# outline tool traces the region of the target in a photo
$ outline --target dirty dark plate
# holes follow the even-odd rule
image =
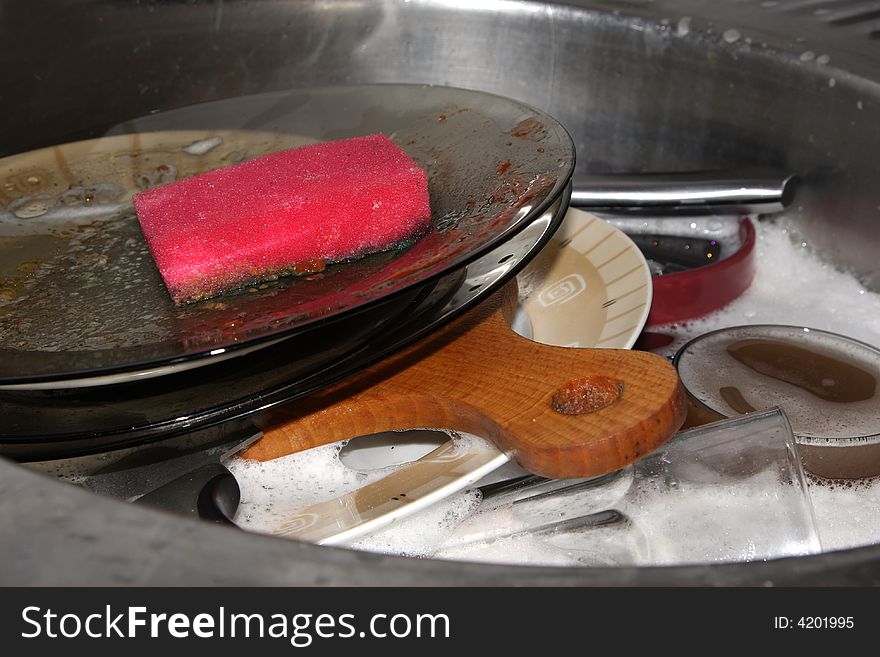
[[[331,323],[319,330],[303,332],[242,357],[213,363],[198,369],[119,385],[49,390],[0,390],[0,454],[20,460],[53,459],[162,440],[179,434],[226,435],[242,422],[249,426],[261,412],[281,404],[296,404],[296,400],[375,363],[466,312],[513,277],[545,246],[565,216],[569,196],[565,192],[550,208],[511,239],[460,270],[444,275],[434,283],[422,286],[405,302],[360,313],[353,318]],[[350,339],[353,323],[363,324],[359,340]],[[385,325],[370,324],[381,314]]]
[[[365,85],[279,92],[230,99],[162,112],[121,124],[99,139],[73,143],[3,158],[0,168],[0,386],[64,388],[126,382],[147,375],[164,375],[207,364],[354,314],[462,268],[528,226],[562,195],[574,169],[574,147],[566,131],[550,116],[511,100],[475,91],[416,85]],[[141,235],[130,204],[131,194],[139,189],[292,146],[379,132],[391,137],[428,171],[434,228],[408,250],[377,255],[328,268],[321,276],[286,278],[179,308],[170,300]]]

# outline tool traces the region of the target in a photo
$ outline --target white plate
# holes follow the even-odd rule
[[[651,274],[643,254],[626,234],[594,215],[572,208],[568,212],[561,227],[550,243],[517,278],[520,289],[520,310],[529,319],[530,332],[523,331],[516,322],[514,327],[520,334],[542,343],[560,346],[627,349],[633,346],[646,322],[652,299]]]
[[[273,530],[276,535],[327,545],[344,543],[374,531],[413,514],[470,485],[507,462],[507,457],[485,441],[470,441],[470,447],[463,446],[459,441],[450,440],[415,462],[404,465],[381,479],[338,497],[295,511]]]

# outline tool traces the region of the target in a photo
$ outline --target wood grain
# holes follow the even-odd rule
[[[415,428],[451,429],[474,434],[490,440],[528,471],[548,477],[564,478],[592,476],[619,469],[662,444],[678,430],[686,415],[685,393],[674,368],[663,358],[646,352],[555,347],[538,344],[513,333],[509,320],[516,305],[516,286],[513,282],[475,309],[419,343],[346,380],[276,411],[262,427],[266,435],[243,454],[247,459],[268,460],[327,443],[374,433]]]

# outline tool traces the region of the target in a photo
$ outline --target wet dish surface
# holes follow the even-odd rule
[[[809,438],[840,439],[880,435],[877,386],[880,375],[880,350],[842,335],[805,327],[757,324],[725,328],[705,334],[686,344],[676,355],[674,362],[688,391],[695,399],[723,417],[732,417],[778,407],[785,409],[796,435]]]
[[[274,339],[366,307],[467,264],[525,227],[562,194],[573,169],[573,144],[564,129],[546,115],[507,99],[476,92],[410,85],[377,85],[272,93],[183,108],[124,123],[102,139],[56,147],[10,157],[0,162],[3,210],[0,219],[0,249],[3,255],[0,318],[0,384],[18,384],[132,372],[202,359]],[[179,309],[168,298],[129,205],[133,191],[284,148],[376,132],[387,134],[428,171],[433,215],[431,231],[406,252],[381,254],[330,268],[315,277],[286,278]]]

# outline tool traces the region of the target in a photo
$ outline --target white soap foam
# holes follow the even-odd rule
[[[803,541],[786,538],[780,543],[775,542],[776,522],[771,512],[756,517],[746,513],[748,505],[760,501],[760,493],[746,487],[711,495],[702,490],[691,490],[684,487],[670,498],[669,491],[652,491],[644,496],[642,513],[624,516],[619,523],[604,527],[565,531],[548,531],[538,535],[526,529],[471,542],[458,543],[454,533],[447,545],[441,546],[433,556],[444,559],[535,565],[606,566],[628,566],[751,561],[770,557],[810,554]],[[686,515],[689,501],[693,504],[695,514]],[[731,512],[739,516],[732,522]],[[718,516],[707,513],[712,508]]]
[[[416,557],[430,557],[453,533],[458,524],[478,507],[481,500],[479,493],[473,489],[454,494],[440,501],[417,515],[393,524],[374,534],[350,543],[350,547],[367,551]]]
[[[822,480],[810,478],[810,490],[817,521],[825,551],[830,551],[872,544],[880,542],[880,477],[858,480]]]
[[[184,148],[184,152],[193,155],[203,155],[222,144],[223,142],[223,138],[219,136],[214,136],[216,137],[207,138],[197,141]]]
[[[628,490],[633,480],[629,471],[607,478],[603,485],[583,490],[561,491],[554,496],[548,489],[559,487],[556,483],[508,493],[485,501],[472,515],[459,524],[432,556],[443,559],[518,564],[567,566],[582,565],[618,565],[628,560],[619,558],[621,551],[628,551],[631,546],[632,526],[616,524],[606,528],[572,531],[544,531],[536,534],[535,529],[611,509]],[[525,499],[538,493],[545,493],[541,498]]]
[[[265,462],[251,461],[238,458],[231,459],[227,466],[239,482],[242,498],[234,521],[244,529],[268,534],[298,509],[340,496],[383,478],[399,466],[358,471],[345,465],[340,458],[340,452],[348,441],[344,441]],[[429,556],[462,519],[476,507],[480,499],[478,491],[470,490],[451,495],[411,519],[403,519],[351,545],[357,549],[415,556]],[[484,442],[480,438],[456,435],[455,440],[466,448],[469,443]]]
[[[662,351],[670,356],[687,341],[701,334],[724,327],[747,324],[782,324],[816,328],[841,334],[880,347],[880,294],[869,291],[852,275],[838,270],[815,254],[805,242],[794,243],[786,226],[760,221],[755,223],[757,239],[756,248],[756,272],[753,282],[746,292],[723,309],[697,319],[651,329],[674,334],[677,339]]]
[[[719,485],[715,483],[678,481],[663,475],[651,476],[643,468],[634,487],[630,467],[620,477],[597,487],[569,492],[563,489],[549,498],[511,505],[508,500],[479,511],[461,524],[434,557],[538,565],[625,566],[752,561],[784,556],[797,556],[819,552],[819,538],[797,488],[779,482],[775,472],[768,470]],[[583,522],[588,514],[602,522],[592,525]]]
[[[473,543],[460,546],[456,545],[441,549],[434,554],[434,558],[452,560],[518,565],[571,566],[581,565],[576,554],[549,544],[534,536],[524,534],[504,538],[494,539],[484,543]],[[610,563],[600,565],[615,565]]]
[[[637,497],[627,508],[635,525],[645,535],[648,550],[633,554],[633,565],[669,565],[677,563],[749,562],[785,556],[797,556],[819,552],[819,538],[812,527],[790,505],[800,504],[800,492],[789,484],[780,484],[773,472],[765,471],[738,481],[712,486],[688,483],[671,490],[655,481],[649,486],[641,488]]]
[[[294,510],[342,495],[378,479],[387,474],[388,470],[376,470],[369,472],[356,471],[343,465],[338,454],[345,443],[337,443],[312,449],[265,462],[252,461],[234,458],[226,465],[240,483],[241,499],[235,522],[243,528],[261,532],[269,532],[284,520]]]

